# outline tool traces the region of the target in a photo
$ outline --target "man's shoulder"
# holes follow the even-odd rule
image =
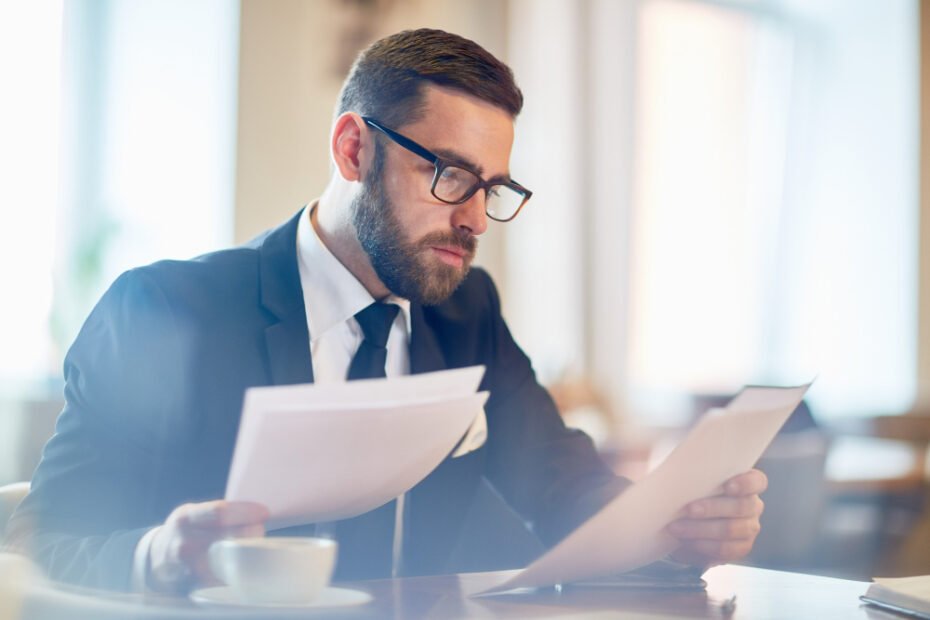
[[[259,252],[255,248],[237,247],[212,252],[186,260],[162,260],[146,265],[133,268],[121,274],[111,285],[97,305],[97,310],[106,317],[115,312],[137,321],[151,320],[161,324],[169,316],[176,320],[210,320],[217,324],[230,320],[242,320],[246,315],[250,316],[260,304]]]
[[[256,249],[243,246],[215,251],[185,260],[166,259],[129,270],[121,276],[122,280],[148,281],[164,289],[170,290],[177,289],[206,290],[233,285],[243,281],[255,282],[257,278],[258,262],[258,253]]]

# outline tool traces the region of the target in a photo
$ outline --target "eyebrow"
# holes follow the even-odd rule
[[[484,168],[467,157],[456,151],[451,149],[440,148],[438,149],[430,149],[432,153],[452,163],[457,164],[474,172],[483,179],[484,172]],[[487,182],[509,182],[512,180],[508,174],[500,174],[487,179]]]

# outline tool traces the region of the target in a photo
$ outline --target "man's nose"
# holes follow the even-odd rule
[[[452,224],[454,228],[466,231],[471,234],[477,236],[483,234],[487,229],[488,224],[486,212],[486,205],[487,197],[486,193],[483,189],[479,189],[475,194],[462,204],[456,205],[452,215]]]

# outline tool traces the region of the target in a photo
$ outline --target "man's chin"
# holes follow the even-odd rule
[[[438,305],[446,301],[462,283],[467,275],[470,268],[470,261],[459,267],[453,267],[446,265],[441,265],[442,269],[425,269],[421,272],[424,277],[420,280],[419,302],[424,305]]]

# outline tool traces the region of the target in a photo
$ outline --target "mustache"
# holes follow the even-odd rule
[[[476,253],[478,242],[477,237],[468,233],[453,230],[448,232],[444,231],[436,231],[428,234],[421,238],[417,244],[421,248],[425,248],[436,245],[440,245],[451,246],[459,248],[466,252],[471,257]]]

